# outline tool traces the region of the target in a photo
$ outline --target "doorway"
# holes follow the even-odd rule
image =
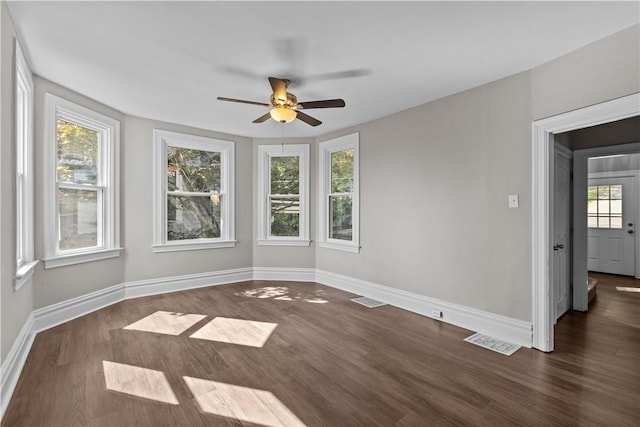
[[[636,175],[634,171],[622,172],[611,171],[599,173],[591,172],[593,168],[589,167],[587,194],[588,201],[587,218],[588,225],[587,260],[588,271],[636,277],[636,247],[635,226],[637,222],[637,204]],[[615,158],[625,158],[633,155],[621,155]],[[590,167],[593,161],[600,158],[590,158],[589,162]]]
[[[532,347],[546,352],[554,350],[554,325],[556,320],[555,291],[553,251],[555,235],[555,222],[553,218],[555,204],[554,197],[554,135],[561,133],[612,122],[640,115],[640,94],[635,94],[538,121],[533,123],[533,262],[532,276],[533,288],[533,326]],[[586,253],[587,245],[587,219],[586,214],[587,192],[573,192],[573,207],[583,206],[585,213],[583,218],[578,213],[579,209],[574,209],[573,222],[573,283],[584,283],[584,295],[578,291],[582,286],[575,287],[572,298],[573,309],[586,310],[588,302]],[[587,186],[587,155],[576,156],[574,158],[574,186],[580,182]],[[637,151],[639,147],[624,147],[623,150]]]

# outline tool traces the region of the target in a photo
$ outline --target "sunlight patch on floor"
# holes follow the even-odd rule
[[[159,371],[108,361],[103,361],[103,365],[106,388],[110,390],[170,404],[178,405],[179,403],[164,373]]]
[[[316,296],[306,297],[301,295],[301,293],[294,294],[286,287],[263,287],[261,288],[251,289],[238,293],[237,295],[241,296],[264,299],[268,298],[272,298],[276,300],[287,301],[300,301],[319,304],[324,304],[330,302],[325,299]]]
[[[639,292],[640,294],[640,288],[636,287],[617,287],[615,288],[619,291],[626,292]]]
[[[270,392],[256,389],[184,376],[184,380],[194,396],[202,411],[212,414],[269,427],[285,426],[305,426],[302,422],[278,399]]]
[[[201,339],[255,347],[263,347],[270,336],[277,326],[277,323],[272,323],[220,317],[216,317],[189,337],[194,338]]]
[[[146,317],[123,328],[129,330],[134,330],[158,333],[172,335],[179,335],[206,317],[205,315],[180,313],[176,312],[158,311]]]

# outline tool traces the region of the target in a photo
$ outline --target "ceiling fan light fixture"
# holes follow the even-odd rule
[[[292,121],[296,118],[297,114],[296,110],[292,109],[282,106],[278,106],[270,109],[270,114],[273,119],[279,122],[288,123]]]

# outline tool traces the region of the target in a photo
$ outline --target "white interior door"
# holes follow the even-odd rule
[[[635,177],[609,177],[607,178],[589,178],[588,183],[588,242],[587,246],[588,262],[588,270],[598,272],[613,274],[634,276],[635,272],[635,228],[637,204],[636,198]]]
[[[553,265],[556,320],[570,309],[571,301],[571,285],[570,281],[571,261],[571,238],[570,234],[571,208],[571,162],[570,158],[571,152],[564,152],[564,150],[556,150],[554,162],[554,228]]]

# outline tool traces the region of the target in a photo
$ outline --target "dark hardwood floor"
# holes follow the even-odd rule
[[[261,425],[370,426],[526,425],[539,426],[637,426],[640,420],[640,293],[616,291],[616,286],[640,287],[640,281],[599,275],[598,293],[589,313],[568,312],[556,326],[556,351],[549,354],[522,348],[509,358],[463,341],[472,332],[389,306],[369,309],[348,301],[353,295],[317,284],[255,281],[180,292],[125,301],[38,334],[1,426],[256,426]]]

